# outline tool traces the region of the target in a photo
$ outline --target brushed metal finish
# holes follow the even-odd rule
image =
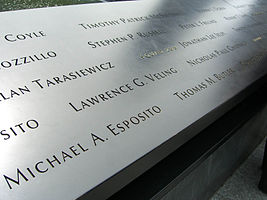
[[[262,1],[244,1],[216,0],[194,1],[154,0],[150,1],[124,2],[47,8],[0,13],[0,60],[2,64],[0,71],[0,112],[1,130],[6,130],[0,136],[0,191],[0,199],[20,200],[25,199],[74,199],[89,191],[144,156],[163,143],[176,136],[183,130],[238,94],[261,77],[266,74],[266,3]],[[198,132],[194,131],[185,137],[181,135],[180,145]],[[97,73],[90,74],[84,69],[98,65]],[[13,181],[6,181],[5,176],[17,180],[18,168],[21,172],[19,176],[19,185]],[[110,129],[117,133],[123,129],[115,128],[118,123],[126,129],[122,134],[114,135]],[[99,103],[93,105],[86,100],[98,96]],[[61,164],[56,161],[51,165],[46,159],[53,160],[53,156],[59,159]],[[107,96],[115,89],[120,90],[121,94]],[[28,59],[29,63],[14,64],[18,58],[21,63]],[[125,124],[134,116],[129,129]],[[254,6],[237,6],[243,4],[254,4]],[[151,115],[152,106],[157,106]],[[20,128],[19,123],[25,129],[24,133]],[[144,111],[142,115],[146,119],[137,116]],[[83,107],[81,101],[88,103]],[[103,100],[98,94],[104,94]],[[98,27],[90,28],[91,24]]]

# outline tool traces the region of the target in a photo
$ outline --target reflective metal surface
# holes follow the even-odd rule
[[[137,161],[142,161],[147,154],[162,144],[176,137],[178,142],[174,144],[176,149],[209,123],[205,116],[234,97],[265,74],[266,68],[266,5],[264,1],[228,1],[216,0],[194,1],[155,0],[149,1],[125,2],[38,9],[0,13],[0,112],[0,131],[0,174],[0,199],[22,200],[41,199],[75,199],[117,174]],[[197,121],[201,124],[190,132],[182,134],[184,129],[192,126]],[[94,199],[110,195],[113,191],[106,191],[95,194]],[[150,163],[146,163],[143,167],[141,171],[149,167]],[[114,183],[110,188],[118,189]],[[161,159],[160,154],[154,161]]]

